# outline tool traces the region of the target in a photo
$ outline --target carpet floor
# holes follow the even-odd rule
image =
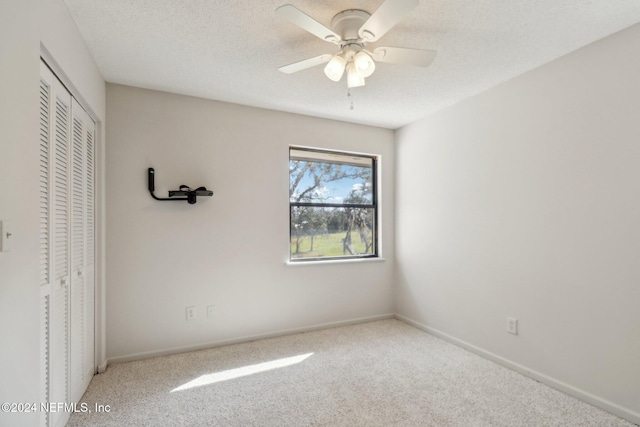
[[[297,334],[192,352],[111,365],[105,373],[95,376],[82,400],[92,413],[73,413],[67,426],[397,426],[634,426],[626,421],[417,329],[397,320],[383,320],[368,323]],[[110,412],[95,412],[95,404],[109,406]]]

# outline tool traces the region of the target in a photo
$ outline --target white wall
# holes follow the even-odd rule
[[[107,305],[107,345],[109,361],[120,361],[150,354],[324,324],[392,313],[393,235],[393,131],[110,84],[107,88],[108,143],[107,154],[107,263],[109,282]],[[382,155],[382,252],[387,261],[285,266],[288,255],[288,146],[293,144],[370,153]],[[213,198],[199,198],[196,204],[153,201],[147,190],[147,168],[156,169],[156,194],[161,197],[180,185],[205,186],[215,192]],[[185,307],[197,306],[197,319],[185,321]],[[206,305],[215,304],[215,318],[206,319]]]
[[[440,333],[548,377],[569,391],[638,422],[640,409],[640,58],[639,54],[640,25],[635,26],[397,131],[396,231],[397,241],[396,312]],[[507,316],[519,318],[520,334],[516,337],[505,332]]]
[[[32,11],[36,0],[21,2],[0,2],[0,220],[12,220],[13,235],[12,252],[0,252],[0,344],[0,402],[29,402],[38,400],[39,339],[38,282],[38,148],[38,69],[39,43],[36,20]],[[8,414],[0,411],[0,425],[36,425],[39,414]]]
[[[79,34],[61,0],[0,1],[0,219],[12,221],[13,240],[11,252],[0,253],[0,386],[0,402],[37,402],[39,397],[38,389],[39,373],[39,290],[38,260],[39,248],[38,159],[39,59],[41,52],[41,42],[56,58],[60,67],[68,75],[78,79],[77,86],[100,120],[104,120],[104,84]],[[38,414],[11,414],[0,412],[0,425],[37,425]]]

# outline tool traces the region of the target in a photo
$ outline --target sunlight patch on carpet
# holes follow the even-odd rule
[[[310,357],[314,353],[308,353],[300,355],[242,367],[214,373],[203,375],[172,390],[171,393],[212,384],[268,371],[275,369],[282,368],[297,364]]]

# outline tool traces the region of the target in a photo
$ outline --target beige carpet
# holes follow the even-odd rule
[[[633,426],[630,423],[396,320],[374,322],[292,335],[194,352],[113,365],[93,379],[83,399],[92,410],[95,404],[110,405],[109,413],[74,413],[68,426],[510,426]]]

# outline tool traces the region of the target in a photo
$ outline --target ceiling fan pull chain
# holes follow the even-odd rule
[[[352,95],[351,90],[349,87],[347,90],[347,97],[350,103],[350,110],[354,110],[354,106],[353,99]]]

